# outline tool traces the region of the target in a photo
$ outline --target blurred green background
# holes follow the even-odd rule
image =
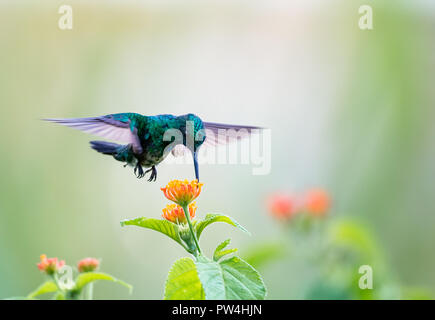
[[[131,169],[90,149],[87,142],[93,138],[81,132],[39,121],[47,117],[79,117],[131,111],[149,115],[195,113],[207,121],[258,125],[272,128],[272,172],[268,175],[254,177],[248,165],[203,165],[200,169],[204,190],[197,202],[200,217],[209,211],[232,215],[253,234],[249,237],[224,225],[213,226],[201,240],[208,254],[221,240],[231,237],[241,252],[251,244],[276,238],[280,228],[266,213],[264,200],[268,193],[278,190],[297,190],[320,185],[331,193],[334,203],[333,215],[360,219],[365,223],[381,246],[393,273],[404,285],[425,287],[435,290],[433,245],[435,241],[434,183],[435,177],[434,119],[435,25],[435,6],[429,1],[369,1],[374,11],[374,30],[362,31],[358,27],[360,1],[209,1],[94,1],[60,1],[1,1],[0,7],[0,102],[2,119],[0,129],[0,298],[27,294],[43,280],[36,266],[41,253],[61,258],[72,264],[83,257],[92,256],[102,259],[102,269],[134,285],[133,295],[113,284],[99,283],[95,286],[95,298],[127,299],[161,299],[166,275],[172,262],[185,255],[182,249],[161,234],[137,228],[120,228],[119,220],[140,215],[159,217],[166,202],[159,188],[174,178],[193,178],[193,168],[188,165],[161,165],[156,183],[135,179]],[[284,261],[262,270],[271,299],[299,298],[305,277]],[[63,4],[72,5],[74,21],[72,30],[60,30],[58,8]]]

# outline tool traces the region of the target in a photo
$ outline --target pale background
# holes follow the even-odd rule
[[[382,246],[396,275],[405,284],[426,286],[435,290],[433,244],[435,240],[434,173],[434,41],[434,1],[230,1],[64,1],[2,1],[0,7],[0,102],[1,110],[0,143],[0,298],[27,294],[43,280],[35,265],[41,253],[62,258],[72,264],[82,257],[94,256],[102,259],[102,269],[134,285],[134,295],[113,284],[96,284],[96,298],[127,299],[161,299],[166,275],[172,262],[185,255],[180,246],[158,233],[137,228],[120,228],[119,220],[140,215],[159,217],[166,202],[159,188],[174,178],[193,178],[193,169],[189,165],[159,167],[157,183],[135,179],[131,169],[123,169],[121,164],[90,149],[87,142],[93,138],[83,133],[42,122],[43,117],[78,117],[130,111],[150,115],[164,113],[183,114],[192,111],[207,121],[260,125],[272,129],[272,172],[265,176],[252,176],[250,166],[232,165],[203,165],[200,170],[204,189],[198,201],[198,213],[219,212],[232,215],[253,234],[249,237],[224,225],[214,225],[203,235],[202,243],[207,253],[230,235],[241,252],[253,242],[275,237],[279,229],[266,213],[264,198],[275,190],[301,190],[314,186],[325,187],[334,198],[333,215],[357,217],[368,225]],[[270,298],[299,298],[300,276],[282,264],[263,270]],[[363,4],[374,4],[374,31],[361,31],[358,27],[358,7]],[[57,10],[62,3],[72,5],[74,12],[74,26],[72,31],[59,31]]]

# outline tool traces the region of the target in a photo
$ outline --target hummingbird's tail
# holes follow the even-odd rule
[[[108,155],[114,155],[118,153],[118,152],[123,146],[118,144],[106,142],[104,141],[90,141],[91,147],[93,149],[101,153]]]
[[[122,145],[103,141],[90,141],[91,147],[95,150],[99,152],[107,155],[111,155],[117,160],[122,162],[126,162],[127,164],[134,165],[138,162],[134,155],[133,149],[131,144],[126,145]]]

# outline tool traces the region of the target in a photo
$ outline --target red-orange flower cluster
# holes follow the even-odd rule
[[[186,206],[198,197],[201,191],[202,183],[199,183],[196,179],[190,182],[187,180],[182,181],[178,180],[173,180],[168,183],[166,187],[161,188],[166,198],[174,202],[183,207]]]
[[[85,258],[81,260],[78,263],[77,268],[78,266],[78,271],[82,273],[83,272],[91,272],[97,270],[99,266],[100,262],[98,259],[94,258]]]
[[[186,218],[182,207],[176,204],[169,204],[163,210],[163,212],[162,217],[165,219],[174,223],[186,223]],[[195,203],[194,202],[189,204],[188,209],[190,218],[193,219],[195,216],[196,211],[197,207]]]
[[[65,265],[65,261],[64,260],[58,261],[58,258],[49,258],[44,254],[43,253],[40,257],[40,263],[37,264],[38,269],[43,272],[44,272],[49,275],[53,274],[63,266]]]
[[[319,189],[313,189],[306,192],[304,196],[304,206],[306,211],[310,213],[314,216],[324,216],[330,208],[331,202],[330,198],[328,194],[325,190]]]
[[[307,191],[302,196],[297,196],[284,193],[277,193],[270,196],[267,202],[269,211],[272,216],[281,220],[286,220],[291,218],[296,214],[304,212],[315,217],[321,217],[326,215],[331,205],[330,195],[324,189],[312,189]]]
[[[291,217],[294,213],[295,209],[295,205],[293,197],[289,195],[281,193],[277,193],[269,197],[268,202],[268,207],[270,214],[276,218],[281,219],[287,219]]]

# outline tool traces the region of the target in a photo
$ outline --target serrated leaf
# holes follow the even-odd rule
[[[239,249],[236,248],[224,250],[223,249],[228,246],[231,240],[232,239],[228,239],[226,240],[220,244],[218,246],[215,250],[213,257],[213,258],[214,261],[218,261],[224,256],[235,252]]]
[[[232,239],[227,239],[221,243],[216,247],[215,252],[215,253],[222,250],[223,249],[228,246],[231,240]]]
[[[132,286],[128,284],[123,281],[119,280],[112,276],[108,274],[99,272],[86,272],[78,275],[76,279],[76,283],[74,288],[73,291],[80,291],[84,288],[83,287],[90,283],[100,280],[102,280],[114,282],[124,286],[129,289],[130,293],[132,292]]]
[[[31,299],[36,297],[37,296],[47,293],[50,293],[58,291],[58,288],[54,282],[50,280],[51,281],[47,281],[42,284],[35,290],[28,295],[27,298]]]
[[[205,295],[196,270],[195,264],[191,258],[181,258],[175,262],[172,266],[167,279],[165,287],[164,300],[205,300]]]
[[[157,231],[164,234],[183,246],[178,229],[180,228],[175,224],[166,220],[142,217],[131,219],[126,219],[121,222],[121,226],[133,225]]]
[[[218,262],[213,261],[201,256],[195,264],[197,269],[198,275],[205,293],[206,300],[261,300],[265,298],[266,290],[262,279],[258,272],[250,265],[238,257],[234,257]]]
[[[232,218],[228,216],[219,214],[207,214],[205,218],[202,220],[197,220],[194,226],[197,234],[197,238],[199,239],[201,234],[206,227],[213,223],[218,222],[223,222],[231,225],[249,234],[250,234],[249,231],[248,231],[235,220]]]

